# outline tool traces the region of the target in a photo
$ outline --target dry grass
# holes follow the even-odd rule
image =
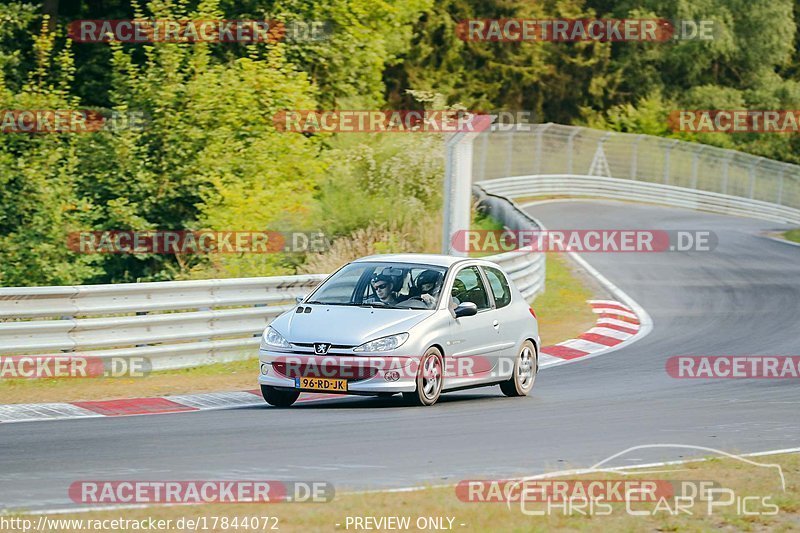
[[[416,218],[381,226],[358,229],[349,235],[335,240],[328,252],[317,254],[309,254],[305,264],[300,268],[300,273],[331,273],[346,263],[367,255],[393,253],[439,253],[441,249],[442,227],[442,216],[440,212],[435,213],[422,213]]]

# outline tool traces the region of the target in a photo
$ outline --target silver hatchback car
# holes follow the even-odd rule
[[[264,398],[271,405],[285,407],[293,404],[301,392],[389,396],[400,393],[410,402],[420,405],[434,405],[442,392],[499,384],[503,393],[509,396],[525,396],[532,389],[538,370],[539,335],[535,313],[501,267],[487,260],[442,255],[398,254],[369,256],[347,264],[328,277],[295,307],[276,318],[264,331],[259,351],[260,367],[259,381]]]

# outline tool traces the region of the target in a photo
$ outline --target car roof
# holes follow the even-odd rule
[[[435,254],[416,254],[409,253],[405,254],[385,254],[373,255],[357,259],[355,262],[374,262],[376,261],[398,263],[415,263],[434,266],[449,267],[456,263],[467,260],[474,260],[474,258],[445,255]],[[485,260],[480,262],[488,263]]]

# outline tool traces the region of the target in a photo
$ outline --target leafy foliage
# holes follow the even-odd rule
[[[367,109],[459,106],[473,110],[531,110],[535,119],[688,139],[800,163],[799,135],[689,134],[669,131],[667,117],[675,109],[800,109],[800,36],[797,31],[798,2],[787,0],[334,0],[185,0],[48,2],[58,6],[55,22],[42,15],[40,4],[11,0],[0,5],[0,109],[90,109],[146,114],[145,128],[82,134],[0,134],[0,285],[66,284],[282,274],[317,268],[359,250],[429,249],[438,243],[442,182],[442,137],[433,135],[304,134],[277,132],[271,117],[286,109]],[[70,232],[107,229],[154,230],[323,231],[337,242],[334,254],[324,258],[288,254],[190,256],[74,254],[65,244]],[[116,19],[131,17],[173,19],[276,19],[289,23],[318,21],[329,22],[332,32],[318,40],[249,45],[241,43],[76,44],[66,39],[66,24],[75,19]],[[714,39],[661,42],[494,43],[462,41],[457,24],[469,18],[554,18],[659,18],[715,21]],[[354,247],[353,238],[370,241]]]

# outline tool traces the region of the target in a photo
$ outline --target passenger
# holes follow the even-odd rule
[[[436,302],[437,296],[441,288],[442,278],[442,273],[432,270],[426,270],[419,274],[415,282],[415,285],[418,293],[416,297],[423,301],[426,305],[428,309],[432,309]]]
[[[453,287],[451,291],[451,303],[452,307],[457,307],[462,301],[466,301],[467,290],[465,283],[461,280],[456,278],[453,283]]]
[[[390,276],[382,274],[376,275],[371,279],[371,286],[376,295],[365,300],[364,303],[382,303],[388,306],[395,306],[398,302],[397,295],[394,289],[394,279]]]

